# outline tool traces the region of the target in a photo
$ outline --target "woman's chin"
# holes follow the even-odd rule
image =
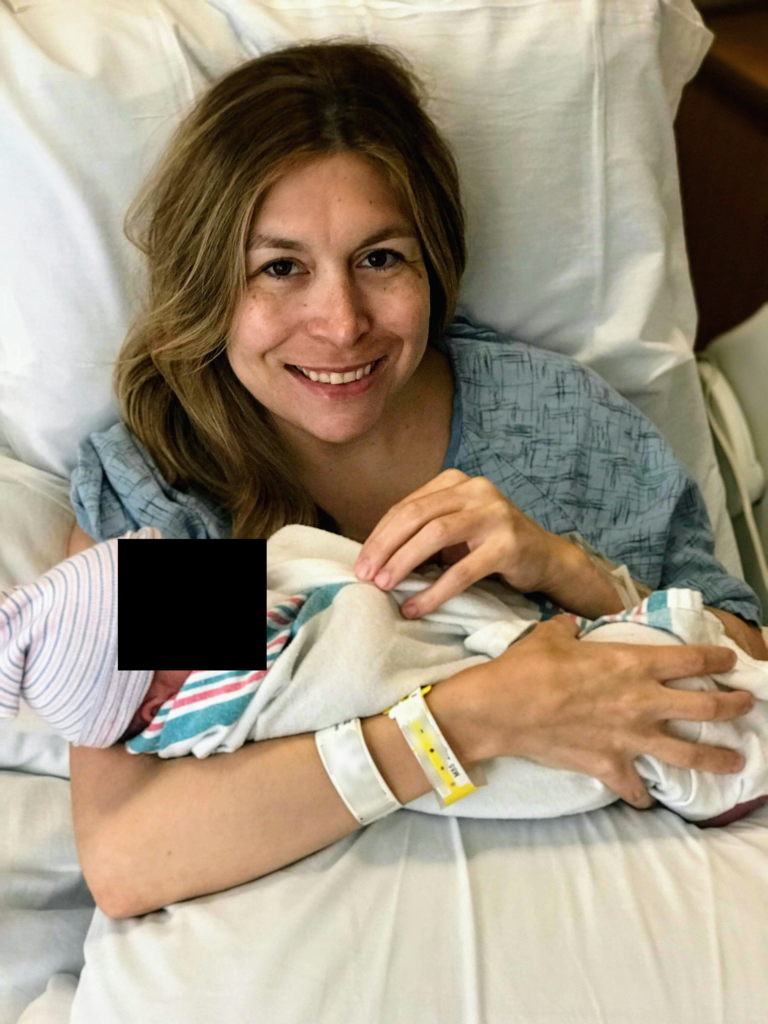
[[[350,445],[363,439],[370,434],[379,417],[351,417],[337,414],[329,418],[330,422],[322,423],[315,422],[311,424],[302,425],[302,431],[311,437],[313,441],[331,445]]]

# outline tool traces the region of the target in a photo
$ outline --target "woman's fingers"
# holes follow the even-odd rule
[[[562,612],[553,616],[549,619],[538,624],[536,629],[556,630],[564,636],[571,637],[575,639],[578,635],[581,629],[579,622],[579,617],[571,613],[566,612]]]
[[[560,746],[553,752],[553,757],[540,753],[529,756],[530,760],[543,765],[581,773],[597,779],[628,803],[639,809],[647,809],[656,802],[650,795],[634,764],[634,757],[625,751],[600,751],[593,748],[575,745],[566,747]]]
[[[707,645],[653,646],[617,643],[583,644],[577,640],[578,624],[571,615],[558,615],[542,623],[493,661],[469,670],[481,696],[478,706],[481,726],[491,738],[492,756],[521,756],[542,764],[592,775],[635,808],[648,808],[654,803],[634,764],[639,755],[648,755],[677,768],[727,774],[743,770],[744,760],[739,751],[683,740],[668,733],[668,720],[712,721],[730,719],[748,712],[755,703],[752,694],[742,690],[689,691],[676,689],[665,682],[728,671],[736,658],[731,650]]]
[[[599,778],[604,784],[626,802],[638,809],[648,809],[656,802],[648,792],[645,784],[634,767],[631,763],[625,764],[618,763],[614,771],[605,774]]]
[[[449,578],[451,588],[454,580],[461,580],[462,590],[488,573],[499,572],[510,586],[525,592],[537,591],[552,557],[553,535],[524,515],[485,477],[469,477],[459,471],[449,469],[390,508],[376,525],[358,553],[354,571],[358,579],[373,582],[383,590],[395,586],[417,567],[441,552],[450,551],[449,562],[462,565],[469,552],[482,548],[485,567],[481,574],[465,570]],[[418,614],[433,610],[440,602],[419,609]]]
[[[747,713],[754,707],[755,699],[752,693],[743,690],[723,691],[716,690],[701,692],[685,691],[664,687],[663,692],[664,702],[659,709],[659,717],[667,720],[712,721],[729,720]]]
[[[453,564],[430,586],[409,599],[402,607],[403,612],[412,618],[428,614],[440,607],[450,599],[462,593],[476,582],[491,574],[493,570],[493,555],[482,547]],[[404,553],[409,549],[405,546]]]
[[[360,555],[371,561],[375,561],[378,554],[376,544],[380,535],[387,530],[392,520],[398,516],[405,505],[420,498],[435,494],[437,492],[453,489],[459,484],[469,479],[467,475],[457,470],[448,470],[443,472],[390,508],[376,525],[366,540],[361,550]],[[450,506],[455,506],[451,501]]]
[[[731,749],[686,741],[665,734],[655,737],[646,744],[644,752],[649,754],[670,765],[686,769],[724,774],[738,772],[744,767],[744,757],[739,753]]]
[[[393,582],[397,582],[440,549],[463,540],[463,536],[454,536],[452,520],[462,507],[461,497],[454,489],[441,488],[440,492],[393,506],[378,523],[363,545],[356,561],[355,571],[359,579],[373,579],[381,569],[386,568]]]
[[[413,499],[445,489],[457,486],[459,484],[471,479],[468,475],[457,469],[442,470],[442,472],[422,486],[409,494],[405,500],[409,501]]]
[[[626,645],[637,652],[650,674],[661,681],[666,681],[727,672],[736,664],[736,654],[728,648],[711,645],[657,646],[647,647],[636,645]]]
[[[494,571],[494,556],[487,546],[482,546],[447,568],[433,584],[417,594],[402,605],[402,612],[412,618],[427,614],[467,589]],[[393,580],[398,582],[406,577],[412,571],[411,567],[402,568],[402,565],[417,567],[423,560],[418,553],[419,549],[414,542],[414,546],[408,545],[397,553]],[[398,563],[400,558],[404,559],[403,564]],[[384,589],[389,589],[390,584]]]

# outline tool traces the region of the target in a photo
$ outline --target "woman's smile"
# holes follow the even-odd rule
[[[317,378],[325,377],[330,379],[325,381],[321,379],[313,380],[297,366],[291,365],[286,365],[286,369],[297,382],[311,394],[332,400],[342,400],[356,397],[365,393],[373,388],[381,377],[386,360],[386,356],[358,369],[356,379],[344,382],[339,379],[350,374],[309,371]],[[364,372],[370,366],[369,373]]]

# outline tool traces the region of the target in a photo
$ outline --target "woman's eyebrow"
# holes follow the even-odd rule
[[[248,251],[261,248],[291,249],[301,251],[305,251],[307,247],[300,241],[257,233],[250,238],[248,245]],[[398,224],[386,226],[363,240],[357,248],[361,248],[389,238],[416,238],[409,226]]]

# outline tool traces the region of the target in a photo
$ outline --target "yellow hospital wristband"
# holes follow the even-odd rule
[[[433,686],[428,685],[415,690],[405,698],[383,713],[397,721],[403,735],[420,764],[432,786],[441,809],[469,795],[488,783],[481,765],[476,765],[469,773],[465,771],[452,751],[424,700],[424,696]]]

